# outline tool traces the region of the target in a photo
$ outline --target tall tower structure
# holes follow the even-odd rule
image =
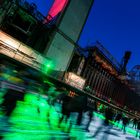
[[[123,57],[121,67],[121,74],[126,75],[126,70],[127,72],[126,67],[131,56],[131,51],[126,51]]]
[[[61,16],[59,18],[59,22],[56,26],[56,30],[54,31],[53,36],[50,40],[46,47],[45,54],[48,58],[52,59],[55,66],[54,69],[60,71],[66,71],[68,67],[72,57],[76,42],[77,42],[79,38],[83,28],[88,16],[90,10],[93,4],[93,0],[69,0],[66,5],[65,10]]]

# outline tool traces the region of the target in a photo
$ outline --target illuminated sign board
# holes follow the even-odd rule
[[[66,73],[65,78],[65,82],[70,85],[82,90],[84,87],[85,83],[85,79],[84,79],[81,77],[71,72],[67,72],[69,73]]]

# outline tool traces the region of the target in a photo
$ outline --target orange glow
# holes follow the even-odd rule
[[[0,31],[0,41],[3,43],[7,46],[14,49],[18,49],[18,48],[20,45],[20,43],[16,40],[13,38],[12,38],[6,34],[4,32]]]
[[[43,56],[36,51],[24,44],[3,32],[1,30],[0,32],[0,46],[1,44],[0,53],[1,53],[19,61],[26,64],[31,66],[35,68],[40,70],[42,67],[42,66],[46,65],[46,62],[51,63],[51,60],[48,59]]]

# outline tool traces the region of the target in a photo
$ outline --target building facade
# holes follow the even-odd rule
[[[70,62],[73,55],[73,52],[75,48],[76,43],[78,40],[82,31],[84,25],[86,21],[91,8],[93,3],[93,0],[69,0],[65,9],[56,27],[57,28],[53,35],[53,36],[50,40],[50,41],[47,45],[45,53],[45,55],[53,60],[55,66],[55,70],[62,71],[66,71],[68,67]]]
[[[82,67],[82,71],[79,73],[77,67],[80,67],[80,63],[77,63],[80,58],[82,63],[82,61],[81,57],[79,54],[79,58],[75,59],[75,56],[72,62],[75,61],[78,66],[73,68],[73,64],[71,63],[69,70],[74,72],[78,75],[79,75],[85,79],[86,79],[86,83],[85,88],[87,92],[94,96],[99,97],[99,98],[112,103],[117,106],[122,108],[126,108],[130,110],[135,110],[139,111],[139,104],[140,98],[129,86],[127,80],[123,80],[120,74],[121,68],[120,70],[119,64],[113,57],[101,44],[97,43],[96,45],[83,50],[83,51],[87,53],[88,51],[88,55],[85,58],[84,62],[84,66]],[[77,53],[74,55],[77,56]]]
[[[25,1],[25,2],[20,1],[20,0],[12,2],[8,0],[7,0],[5,1],[4,1],[0,10],[2,14],[2,16],[0,20],[0,28],[5,32],[39,52],[43,54],[52,60],[54,65],[53,69],[56,71],[66,71],[69,65],[77,42],[79,38],[86,21],[91,8],[93,4],[93,0],[58,0],[53,3],[48,15],[45,17],[38,11],[37,10],[37,6],[34,4],[30,4]]]
[[[45,17],[38,11],[37,10],[35,5],[27,3],[26,1],[16,1],[4,0],[6,1],[2,1],[0,8],[1,17],[0,18],[0,53],[18,61],[39,70],[45,70],[45,67],[51,63],[53,62],[45,56],[44,57],[43,53],[38,53],[41,51],[36,47],[40,45],[44,46],[44,42],[42,40],[40,44],[38,44],[34,45],[34,41],[35,39],[33,38],[35,29],[39,29],[42,30],[43,28],[46,29],[43,33],[47,32],[48,28],[44,25],[44,27],[42,22],[43,22]]]

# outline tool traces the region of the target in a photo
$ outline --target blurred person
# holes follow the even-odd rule
[[[48,100],[47,100],[50,106],[54,105],[55,101],[57,97],[57,93],[56,88],[55,86],[50,86],[47,92]]]
[[[24,84],[25,84],[23,80],[20,77],[19,79],[18,73],[15,69],[15,66],[11,64],[6,62],[7,63],[4,63],[1,69],[2,74],[1,91],[3,91],[1,106],[2,109],[6,117],[7,115],[8,119],[9,117],[16,106],[16,102],[19,100],[23,100],[24,95],[25,91]]]
[[[86,109],[87,103],[87,97],[85,96],[80,95],[76,95],[71,97],[69,93],[68,95],[68,91],[66,89],[62,91],[62,94],[60,94],[62,103],[62,113],[61,111],[62,115],[61,118],[60,118],[58,127],[60,127],[63,120],[65,120],[65,122],[66,124],[69,118],[71,113],[74,112],[78,113],[77,120],[76,119],[76,124],[80,126],[82,121],[83,113]],[[68,132],[69,132],[72,126],[72,125],[71,121],[69,127]]]
[[[47,100],[46,100],[48,104],[47,119],[47,121],[49,125],[50,129],[52,127],[51,124],[51,119],[52,117],[51,116],[52,110],[56,109],[55,110],[58,114],[59,110],[59,108],[57,105],[57,110],[55,107],[58,97],[60,93],[61,92],[58,92],[56,87],[53,85],[49,85],[47,92],[46,90]]]
[[[105,110],[105,123],[104,121],[105,125],[109,125],[110,123],[108,122],[113,120],[113,118],[114,114],[112,109],[109,107],[108,106]]]
[[[98,136],[100,133],[100,132],[104,132],[103,131],[107,133],[102,136],[101,140],[104,139],[108,139],[108,135],[107,135],[108,133],[109,135],[110,130],[111,132],[112,125],[110,125],[110,121],[114,120],[113,119],[114,114],[112,109],[110,107],[106,107],[104,114],[105,112],[104,116],[105,114],[105,119],[103,123],[104,124],[101,124],[90,138],[94,138]]]
[[[122,119],[122,128],[124,135],[126,132],[126,127],[129,123],[129,120],[127,116],[123,116]]]
[[[67,121],[70,116],[70,111],[66,109],[68,108],[66,108],[68,104],[71,100],[72,97],[69,96],[65,88],[61,88],[60,91],[61,93],[58,98],[62,101],[62,115],[59,121],[59,125],[58,123],[59,127],[58,125],[59,128],[61,124],[64,119],[65,119],[65,122],[67,122]]]
[[[118,112],[115,118],[114,122],[117,122],[117,127],[122,118],[122,113]]]
[[[93,115],[94,111],[97,111],[97,105],[95,100],[94,103],[94,104],[91,109],[91,107],[88,108],[88,114],[89,118],[87,124],[85,128],[85,129],[88,133],[90,131],[89,128],[91,122],[94,116]]]
[[[89,127],[93,117],[93,109],[90,109],[88,112],[88,114],[89,118],[87,123],[85,129],[87,132],[90,132]]]
[[[24,94],[24,89],[23,91],[19,90],[19,91],[16,89],[11,89],[10,88],[6,89],[6,90],[2,98],[3,98],[1,103],[0,106],[2,115],[0,119],[1,127],[0,129],[2,130],[2,135],[5,135],[3,134],[8,131],[9,131],[10,127],[12,124],[10,120],[10,119],[15,108],[16,108],[17,102],[17,101],[21,100],[19,101],[23,100]],[[2,137],[1,135],[0,139],[3,139],[3,136]]]
[[[140,118],[137,123],[137,128],[136,137],[139,137],[140,139]]]
[[[134,118],[133,120],[133,124],[132,128],[136,129],[137,127],[137,118]]]

